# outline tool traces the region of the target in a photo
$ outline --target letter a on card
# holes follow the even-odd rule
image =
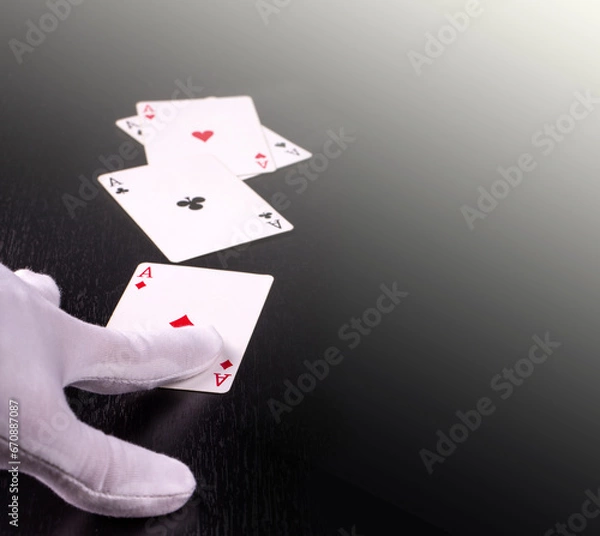
[[[149,266],[147,268],[140,273],[137,277],[143,277],[152,278],[152,268],[153,267]]]

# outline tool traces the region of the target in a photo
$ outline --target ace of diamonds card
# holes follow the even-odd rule
[[[106,327],[123,330],[149,330],[166,328],[181,329],[193,325],[213,325],[224,340],[223,356],[208,370],[196,376],[167,386],[167,388],[215,393],[224,393],[230,390],[239,368],[273,282],[273,276],[190,267],[148,263],[142,263],[137,268]]]

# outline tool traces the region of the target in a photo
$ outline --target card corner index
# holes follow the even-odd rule
[[[103,186],[106,190],[110,192],[112,184],[110,183],[111,179],[115,178],[119,173],[119,171],[109,171],[103,174],[96,177],[96,181]]]

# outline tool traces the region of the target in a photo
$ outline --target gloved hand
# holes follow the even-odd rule
[[[0,263],[0,468],[9,469],[9,399],[18,401],[19,439],[19,471],[36,477],[69,503],[89,512],[116,517],[140,517],[166,514],[180,508],[194,492],[196,483],[191,471],[181,462],[107,435],[79,421],[69,407],[63,388],[70,385],[95,393],[116,394],[149,389],[193,376],[206,370],[216,361],[223,349],[222,339],[212,327],[187,327],[154,333],[122,332],[88,324],[74,318],[59,309],[60,295],[57,285],[50,277],[23,270],[14,273]]]

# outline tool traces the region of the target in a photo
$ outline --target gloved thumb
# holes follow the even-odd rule
[[[156,453],[106,434],[78,420],[69,408],[65,398],[58,408],[37,419],[30,432],[36,440],[30,445],[28,450],[20,449],[21,471],[32,475],[43,482],[68,503],[86,511],[102,515],[118,517],[142,517],[162,515],[175,511],[186,503],[195,490],[196,484],[194,477],[186,465],[175,459]]]

